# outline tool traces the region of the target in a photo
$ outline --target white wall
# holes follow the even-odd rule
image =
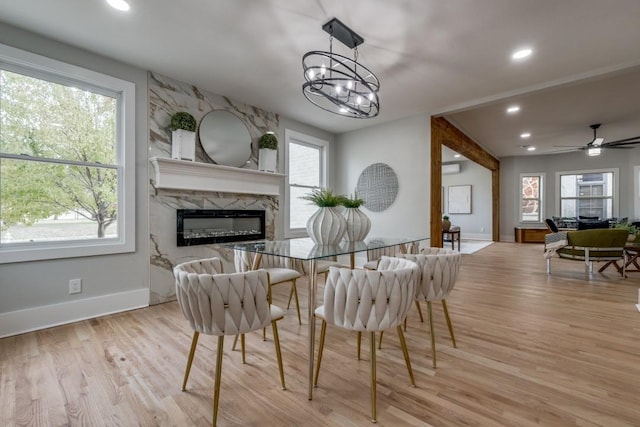
[[[420,236],[429,236],[430,215],[429,210],[430,200],[430,115],[424,114],[338,135],[335,146],[334,175],[335,191],[345,194],[353,194],[360,174],[369,165],[380,162],[388,164],[397,174],[399,186],[397,198],[389,208],[381,212],[373,212],[363,209],[373,222],[369,237]]]
[[[491,171],[481,166],[474,162],[467,160],[468,161],[455,162],[460,164],[460,173],[452,174],[443,174],[442,179],[442,183],[444,190],[443,212],[449,215],[452,225],[460,226],[461,230],[461,237],[465,239],[478,239],[491,240],[492,214]],[[453,185],[471,185],[471,214],[452,214],[448,212],[448,188]]]
[[[136,247],[135,253],[6,264],[0,265],[0,336],[7,335],[52,324],[65,322],[138,305],[148,293],[148,257],[147,136],[147,79],[145,71],[131,66],[35,35],[5,24],[0,23],[0,43],[29,51],[120,78],[135,83],[136,87]],[[68,281],[73,278],[82,278],[82,294],[68,295]]]
[[[500,214],[501,222],[500,236],[502,241],[514,241],[514,227],[522,225],[518,222],[519,208],[519,178],[521,173],[546,173],[546,180],[544,184],[544,210],[543,219],[559,215],[558,196],[556,192],[555,174],[559,171],[570,171],[615,168],[619,169],[619,185],[618,212],[614,211],[614,215],[620,217],[637,218],[638,214],[634,207],[639,196],[634,192],[634,166],[640,165],[640,148],[625,150],[603,150],[603,155],[596,157],[589,157],[581,151],[553,155],[508,157],[500,159],[501,210]]]

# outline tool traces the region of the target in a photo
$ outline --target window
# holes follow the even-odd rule
[[[614,170],[600,171],[564,172],[559,172],[560,192],[560,215],[563,217],[586,217],[596,219],[604,219],[614,217],[614,205],[615,175]]]
[[[544,174],[538,173],[540,174],[522,174],[520,177],[520,222],[542,222],[543,202],[543,188]]]
[[[296,132],[288,130],[285,131],[287,175],[288,182],[286,198],[287,204],[285,217],[287,222],[287,228],[286,237],[306,236],[306,223],[310,216],[317,210],[316,206],[300,198],[316,189],[327,187],[327,158],[328,142]]]
[[[0,252],[2,263],[133,251],[135,247],[134,236],[134,84],[6,46],[0,45]]]

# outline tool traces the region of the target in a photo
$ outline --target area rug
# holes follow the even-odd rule
[[[493,241],[471,240],[466,240],[462,239],[460,247],[460,252],[464,254],[471,254],[476,252],[494,243]],[[449,246],[445,244],[445,247],[451,247]]]

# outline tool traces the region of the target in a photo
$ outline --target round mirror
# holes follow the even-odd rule
[[[249,131],[244,123],[235,114],[222,110],[215,110],[206,114],[200,122],[199,132],[200,142],[204,151],[216,164],[230,166],[239,167],[245,165],[251,154],[251,137]]]

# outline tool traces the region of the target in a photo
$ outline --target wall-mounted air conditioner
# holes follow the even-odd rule
[[[452,163],[448,164],[443,164],[442,167],[442,174],[453,174],[460,173],[460,164],[458,163]]]

